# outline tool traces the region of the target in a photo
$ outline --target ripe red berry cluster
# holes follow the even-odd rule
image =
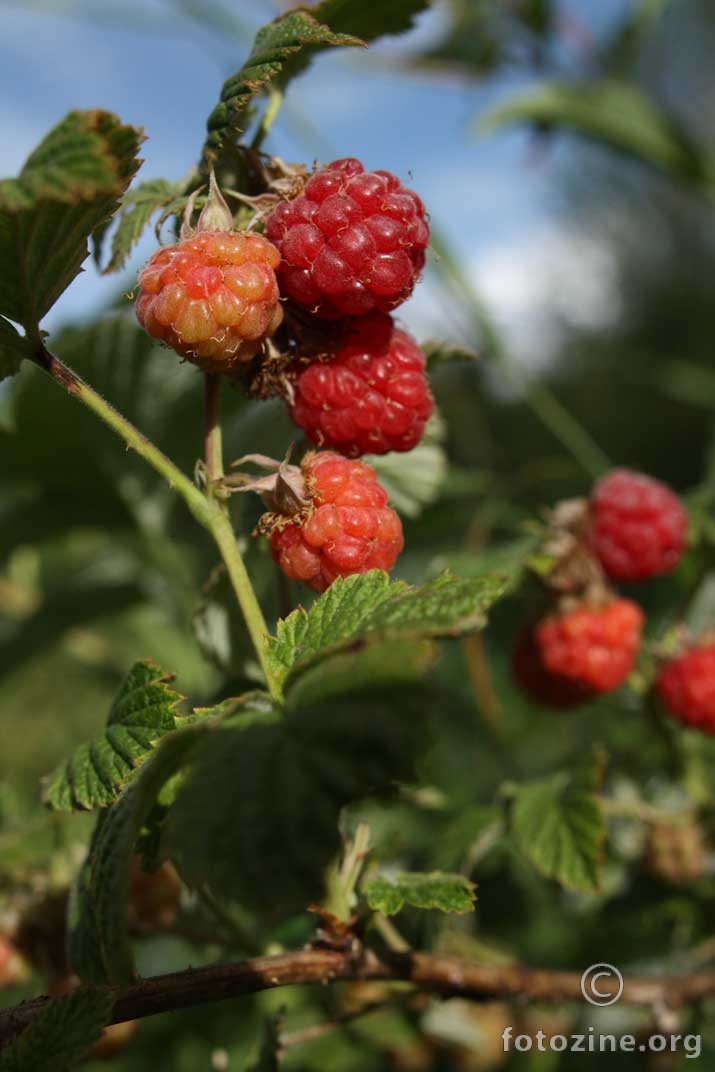
[[[677,567],[686,545],[688,517],[678,496],[665,485],[645,475],[621,468],[608,474],[596,484],[588,501],[569,506],[567,530],[559,533],[565,557],[557,575],[561,586],[572,569],[575,590],[582,589],[579,596],[570,592],[550,615],[520,633],[513,656],[514,674],[525,692],[538,702],[556,707],[570,707],[620,686],[632,672],[638,656],[644,614],[632,600],[616,597],[605,580],[636,582],[665,573]],[[676,701],[673,688],[665,705],[682,717],[686,708],[694,722],[703,717],[691,693],[685,701],[682,687]],[[712,663],[712,725],[715,732],[715,656]],[[702,704],[703,691],[695,689]],[[676,679],[679,668],[670,666]]]
[[[420,442],[434,405],[426,375],[426,357],[412,338],[395,325],[389,313],[410,295],[424,265],[429,233],[423,201],[388,171],[367,172],[357,159],[337,160],[312,175],[296,196],[279,200],[265,220],[265,236],[233,231],[233,218],[212,176],[208,199],[195,231],[190,226],[191,202],[180,242],[156,252],[140,275],[137,315],[145,330],[206,371],[235,376],[253,358],[282,356],[279,376],[262,378],[286,397],[292,419],[311,443],[330,452],[307,455],[297,478],[300,488],[296,497],[272,495],[264,479],[255,486],[269,497],[272,509],[261,527],[269,536],[274,558],[287,575],[322,591],[338,576],[393,566],[403,543],[401,524],[370,466],[350,460],[369,454],[411,450]],[[293,313],[269,356],[265,346],[292,307]],[[305,345],[307,335],[319,345]]]
[[[424,355],[411,337],[396,326],[388,314],[410,295],[424,265],[429,232],[422,200],[387,171],[366,172],[361,162],[351,158],[335,161],[313,175],[297,198],[279,202],[266,221],[266,234],[281,252],[278,281],[286,301],[314,318],[314,328],[322,321],[334,322],[320,353],[313,360],[303,352],[288,372],[290,387],[289,410],[293,420],[312,443],[352,457],[413,449],[420,441],[434,404],[426,376]]]

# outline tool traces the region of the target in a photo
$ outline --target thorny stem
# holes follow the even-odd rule
[[[154,444],[104,398],[41,344],[31,359],[55,380],[69,395],[78,399],[118,434],[130,448],[134,450],[157,471],[184,500],[194,517],[213,537],[220,551],[264,674],[268,690],[274,699],[280,699],[281,691],[266,659],[265,641],[269,631],[241,556],[229,518],[222,505],[200,491],[184,473]],[[221,448],[219,423],[215,419],[206,440],[211,439],[211,461],[207,458],[210,473],[220,455]],[[215,411],[217,401],[211,400],[211,411]]]
[[[96,391],[44,347],[40,345],[33,356],[33,361],[52,377],[69,395],[78,399],[116,432],[130,448],[134,450],[162,476],[167,480],[171,488],[179,493],[186,503],[196,520],[205,527],[209,529],[214,511],[206,498],[187,476],[157,447]]]
[[[380,954],[366,949],[357,960],[353,952],[310,948],[304,950],[215,965],[147,978],[126,989],[113,991],[114,1003],[111,1021],[117,1023],[284,986],[326,984],[337,980],[411,983],[417,990],[477,1000],[507,1000],[549,1002],[583,1002],[583,973],[533,968],[517,964],[485,965],[446,955],[417,952]],[[670,976],[625,976],[621,1003],[652,1008],[664,1005],[672,1009],[697,1003],[715,994],[715,972],[706,971]],[[11,1041],[55,999],[40,997],[0,1011],[0,1048]]]
[[[278,701],[281,697],[281,689],[273,674],[266,658],[266,641],[268,630],[263,613],[257,599],[238,546],[228,514],[221,510],[213,519],[210,530],[219,549],[254,646],[271,696]]]

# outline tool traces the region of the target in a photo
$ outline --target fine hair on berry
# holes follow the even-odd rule
[[[298,368],[293,378],[293,399],[290,409],[292,419],[315,445],[328,447],[351,457],[369,453],[382,454],[392,451],[411,451],[422,439],[426,423],[433,411],[434,403],[425,372],[425,356],[412,337],[395,326],[388,314],[373,314],[346,322],[339,342],[329,358]]]
[[[264,339],[276,331],[283,317],[275,271],[281,257],[274,246],[261,235],[222,231],[199,231],[194,235],[155,253],[139,276],[140,293],[136,305],[136,316],[147,332],[207,372],[228,373],[257,353]]]

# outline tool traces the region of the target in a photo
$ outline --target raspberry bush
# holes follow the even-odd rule
[[[319,110],[302,123],[291,84],[322,51],[351,55],[366,88],[375,66],[357,48],[411,29],[427,0],[329,1],[286,11],[260,30],[243,64],[221,87],[197,155],[186,147],[201,134],[177,115],[186,167],[182,179],[143,178],[139,154],[143,131],[100,109],[71,112],[46,135],[15,178],[0,182],[0,536],[0,664],[7,715],[0,800],[0,1072],[130,1069],[382,1072],[584,1068],[558,1039],[591,1035],[605,1024],[580,987],[589,964],[615,964],[626,979],[617,1022],[643,1044],[635,1061],[662,1057],[651,1040],[672,1031],[687,1056],[713,1054],[710,912],[715,853],[714,471],[706,369],[666,348],[685,334],[700,273],[690,272],[678,330],[666,331],[665,301],[680,294],[667,278],[647,317],[656,342],[638,381],[637,301],[623,310],[619,355],[616,310],[588,359],[587,309],[564,326],[577,342],[557,369],[541,357],[525,370],[475,287],[468,248],[453,252],[448,235],[470,238],[468,209],[427,111],[419,129],[446,182],[424,172],[386,97],[382,155],[349,124],[335,152],[294,147],[323,121]],[[639,11],[577,79],[557,67],[580,33],[550,4],[495,5],[446,4],[430,29],[446,35],[408,53],[413,72],[458,71],[481,81],[517,62],[560,78],[491,117],[529,122],[543,136],[564,124],[667,173],[680,190],[668,208],[711,191],[711,160],[686,133],[626,76],[629,52],[659,17]],[[104,276],[124,270],[101,311],[64,326],[49,316],[91,252]],[[232,13],[213,2],[199,12],[203,33],[230,33]],[[662,260],[641,237],[648,269],[622,278],[652,281]],[[578,251],[579,301],[588,304],[590,261]],[[470,178],[469,198],[499,195]]]

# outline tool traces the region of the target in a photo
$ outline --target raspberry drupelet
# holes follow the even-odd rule
[[[259,235],[222,230],[201,231],[154,254],[139,276],[140,293],[136,307],[137,317],[146,331],[207,372],[228,373],[257,353],[264,339],[274,333],[283,319],[275,271],[280,261],[280,253],[268,240]]]
[[[520,635],[513,655],[513,665],[516,678],[526,693],[541,703],[557,707],[575,706],[600,693],[606,693],[619,687],[633,670],[640,646],[643,611],[628,599],[614,599],[604,605],[596,607],[585,604],[562,613],[551,614]]]
[[[307,454],[301,467],[307,501],[306,507],[293,515],[272,520],[269,536],[273,558],[288,578],[305,582],[317,591],[323,591],[337,578],[378,568],[388,571],[393,567],[403,546],[402,526],[398,515],[387,504],[387,494],[378,482],[374,470],[362,462],[349,460],[331,452]]]
[[[424,205],[418,195],[402,185],[397,177],[386,171],[366,172],[359,160],[348,158],[335,161],[313,175],[298,198],[278,204],[266,221],[266,234],[283,255],[278,277],[283,294],[321,319],[364,315],[375,310],[390,311],[408,298],[423,268],[429,235]]]
[[[679,656],[664,663],[656,677],[656,693],[668,713],[687,726],[715,735],[715,642],[708,642],[692,648]]]
[[[292,419],[313,444],[330,448],[350,457],[356,457],[367,453],[382,454],[392,451],[407,452],[419,444],[434,404],[425,372],[425,356],[410,335],[395,327],[391,317],[385,314],[374,314],[348,322],[333,355],[327,360],[314,362],[297,371],[293,381],[293,399],[290,409]]]
[[[664,484],[644,474],[625,469],[618,469],[609,473],[597,483],[591,495],[588,543],[608,576],[617,581],[634,582],[669,572],[677,566],[685,548],[688,525],[687,515],[678,496]]]

